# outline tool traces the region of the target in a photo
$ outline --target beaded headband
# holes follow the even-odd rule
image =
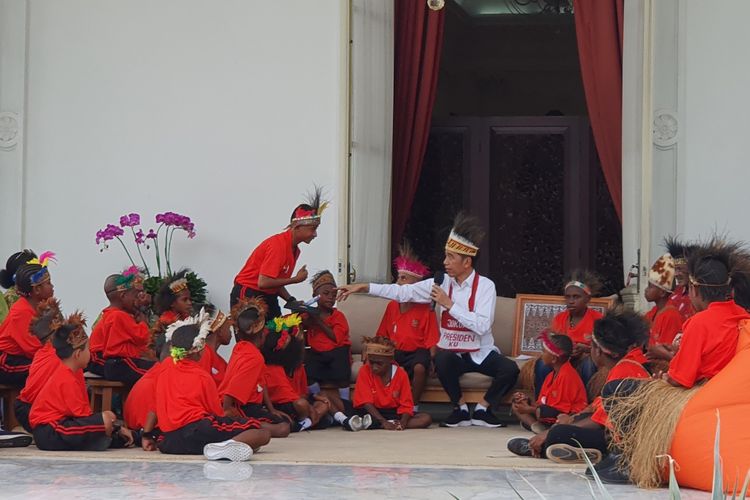
[[[548,330],[544,330],[539,337],[542,343],[543,348],[553,355],[558,356],[564,356],[565,354],[561,349],[552,342],[549,331]]]
[[[590,287],[584,283],[580,281],[579,281],[574,280],[569,282],[565,285],[564,290],[571,286],[577,287],[581,289],[587,295],[591,296],[592,294]]]
[[[176,295],[188,288],[188,283],[186,278],[181,278],[169,284],[169,287],[172,293]]]
[[[445,245],[445,250],[459,254],[473,257],[477,255],[479,248],[472,242],[456,233],[456,232],[452,230]]]

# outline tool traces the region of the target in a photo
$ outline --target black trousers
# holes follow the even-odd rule
[[[109,358],[105,360],[104,367],[104,375],[107,380],[114,381],[118,381],[130,386],[134,385],[155,363],[155,361],[136,358],[130,358],[125,357],[121,358]]]
[[[230,295],[230,306],[233,307],[238,302],[241,297],[259,297],[263,299],[268,308],[266,319],[272,319],[282,315],[278,300],[279,300],[279,294],[269,294],[256,290],[237,284],[235,284],[232,289]]]
[[[584,448],[594,448],[599,450],[605,455],[608,451],[608,442],[605,429],[602,427],[595,429],[584,428],[571,425],[556,424],[549,429],[547,437],[543,447],[545,448],[553,444],[566,444],[577,448],[580,444]]]
[[[23,388],[29,375],[29,371],[32,360],[23,356],[13,355],[5,353],[0,353],[0,384],[9,385],[14,387]]]
[[[452,351],[439,350],[435,358],[435,366],[438,377],[444,389],[453,403],[457,405],[462,396],[459,380],[461,375],[470,372],[478,372],[493,378],[492,384],[485,394],[484,399],[494,407],[498,405],[503,397],[514,387],[519,375],[519,368],[514,361],[494,351],[490,352],[481,364],[476,364],[472,359],[469,353],[462,353],[458,355]]]

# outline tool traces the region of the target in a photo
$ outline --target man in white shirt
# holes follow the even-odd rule
[[[410,285],[353,284],[340,287],[339,300],[344,300],[352,293],[365,293],[401,302],[424,303],[434,301],[440,308],[440,339],[437,353],[433,361],[439,379],[454,406],[454,411],[441,425],[448,427],[474,426],[499,427],[505,426],[493,415],[491,408],[497,406],[504,395],[513,388],[518,378],[519,370],[515,362],[502,355],[494,344],[491,328],[493,323],[496,298],[495,285],[491,280],[478,274],[473,268],[478,255],[480,242],[485,234],[475,218],[459,214],[456,218],[445,248],[445,258],[443,262],[448,277],[439,286],[432,278]],[[477,404],[471,417],[459,384],[460,375],[469,372],[478,372],[493,377],[493,382],[481,401]]]

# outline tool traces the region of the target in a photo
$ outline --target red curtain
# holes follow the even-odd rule
[[[443,37],[445,10],[431,11],[424,0],[395,0],[394,5],[394,83],[392,181],[392,243],[395,248],[400,242],[408,220],[420,175],[430,129],[432,110],[436,95],[438,73]]]
[[[618,216],[622,220],[622,85],[623,0],[574,0],[574,14],[580,63],[588,111],[598,152],[606,182]]]

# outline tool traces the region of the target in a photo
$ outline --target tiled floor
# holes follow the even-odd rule
[[[214,462],[118,461],[69,460],[34,458],[8,458],[0,461],[0,498],[7,499],[57,498],[62,499],[141,499],[247,498],[360,499],[410,498],[435,500],[444,499],[566,499],[605,498],[597,491],[595,485],[574,472],[549,470],[487,469],[321,465],[292,465],[245,462],[236,463]],[[630,487],[608,487],[613,498],[668,499],[667,490],[645,491]],[[684,499],[708,498],[707,494],[688,492],[683,494]]]

